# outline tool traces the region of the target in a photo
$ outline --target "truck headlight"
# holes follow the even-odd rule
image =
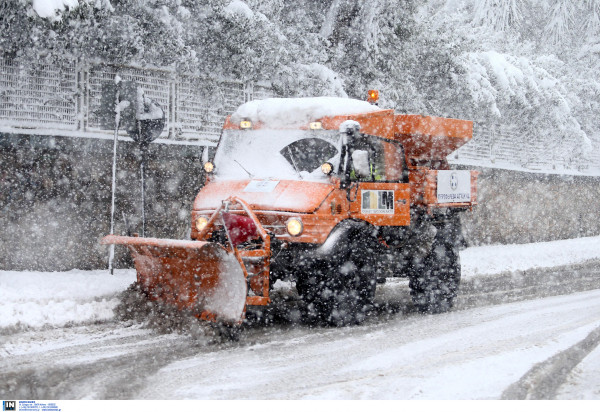
[[[326,162],[321,165],[321,170],[325,175],[329,175],[331,174],[333,170],[333,166],[331,163],[327,162]]]
[[[202,231],[206,226],[208,222],[208,219],[205,217],[199,217],[196,221],[196,227],[198,231]]]
[[[301,219],[299,218],[291,218],[287,221],[286,226],[287,230],[290,235],[295,236],[299,236],[303,231],[303,224]]]
[[[203,167],[206,173],[212,173],[214,170],[214,164],[211,162],[208,162],[204,163]]]

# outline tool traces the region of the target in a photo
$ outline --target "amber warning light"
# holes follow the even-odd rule
[[[379,94],[378,90],[369,90],[368,93],[368,98],[367,100],[368,102],[373,104],[377,102],[379,98]]]

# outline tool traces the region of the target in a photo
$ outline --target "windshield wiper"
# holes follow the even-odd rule
[[[235,159],[234,158],[234,162],[238,164],[248,175],[251,179],[255,177],[245,168],[244,167],[240,162]]]
[[[293,156],[290,146],[288,145],[287,147],[290,158],[291,161],[294,168],[294,169],[301,180],[303,180],[303,178],[299,171]]]

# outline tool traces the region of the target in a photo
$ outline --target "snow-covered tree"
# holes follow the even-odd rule
[[[545,33],[547,36],[548,41],[554,44],[560,43],[572,34],[575,23],[574,21],[575,7],[575,3],[571,1],[560,0],[556,0],[552,6],[550,18],[545,27]]]
[[[465,93],[463,102],[457,105],[463,116],[477,121],[507,126],[519,131],[525,145],[535,145],[553,151],[558,163],[574,164],[589,153],[590,141],[597,138],[599,127],[589,120],[595,118],[590,109],[598,106],[600,99],[597,76],[589,68],[597,65],[598,40],[582,31],[590,26],[583,22],[595,19],[590,11],[596,2],[568,2],[560,0],[550,3],[540,0],[523,0],[518,3],[495,1],[455,0],[431,0],[425,9],[424,15],[431,16],[432,26],[449,31],[447,38],[459,42],[462,46],[454,57],[461,67],[454,84],[458,91]],[[506,16],[514,3],[520,16],[516,25],[497,24],[493,22],[508,22],[508,19],[495,19],[489,16]],[[502,5],[509,6],[501,13]]]
[[[582,29],[587,35],[596,36],[600,33],[600,0],[587,0],[583,3],[585,4],[584,11],[584,15],[585,17],[582,22]]]
[[[408,111],[433,112],[435,106],[446,107],[443,103],[457,66],[451,56],[457,44],[444,41],[444,30],[433,30],[428,26],[429,22],[417,22],[417,2],[410,0],[397,1],[383,0],[356,1],[352,0],[334,0],[325,3],[324,16],[319,33],[324,43],[328,57],[326,63],[329,67],[342,76],[347,93],[353,97],[364,99],[369,88],[376,88],[380,90],[382,98],[382,105]]]
[[[510,29],[518,27],[523,19],[522,12],[524,6],[524,0],[482,0],[475,3],[475,7],[473,19],[473,23],[477,25],[487,25],[499,31],[507,31]]]

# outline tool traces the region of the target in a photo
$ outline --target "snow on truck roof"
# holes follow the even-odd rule
[[[231,116],[232,122],[237,123],[243,120],[249,120],[254,123],[261,123],[274,128],[293,128],[302,126],[321,118],[378,111],[382,109],[367,102],[354,99],[335,97],[311,97],[307,98],[272,98],[247,102],[239,107]]]

